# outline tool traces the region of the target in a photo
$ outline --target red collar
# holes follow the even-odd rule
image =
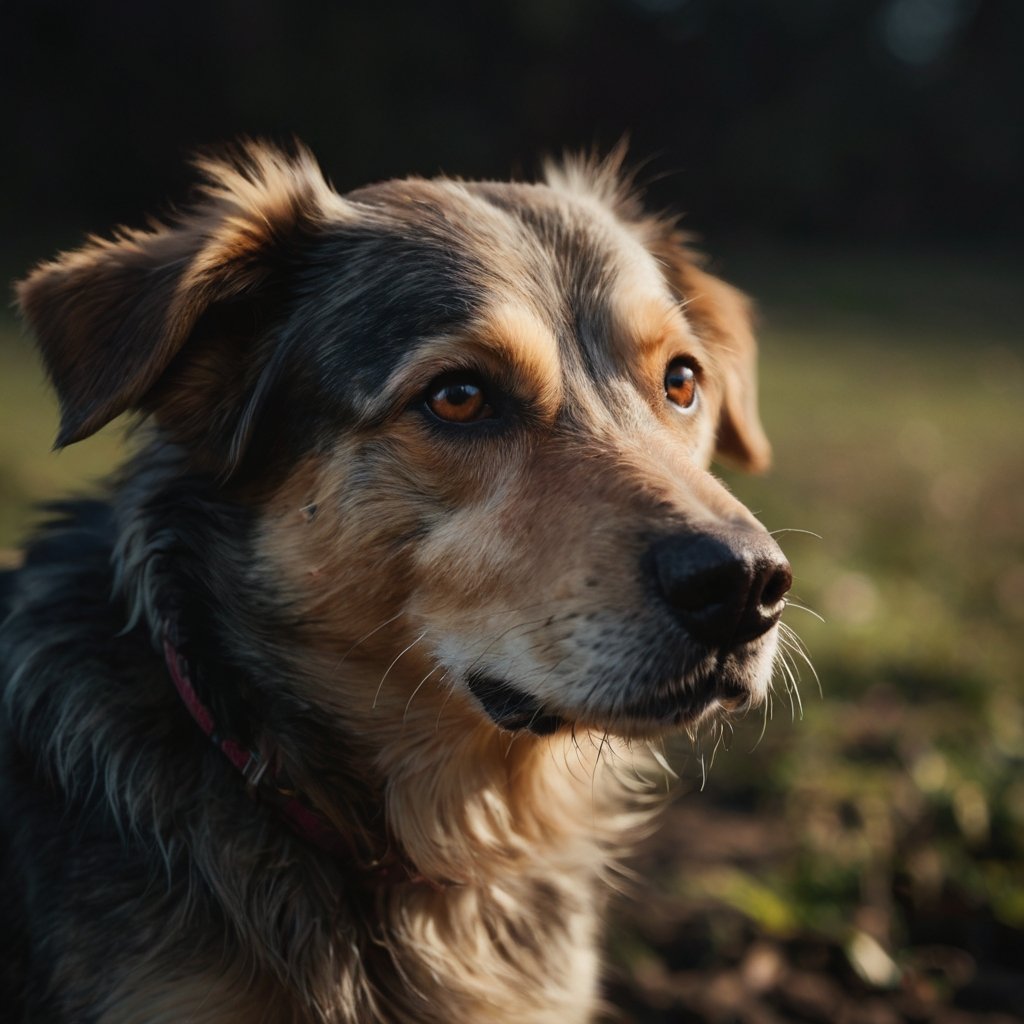
[[[337,856],[352,853],[351,846],[328,818],[308,804],[279,771],[256,751],[247,748],[236,740],[219,734],[211,710],[200,698],[191,679],[188,660],[177,647],[173,638],[178,633],[173,618],[164,618],[162,631],[163,653],[170,676],[181,699],[200,729],[242,775],[247,784],[276,807],[292,831],[300,838],[324,851]],[[395,853],[389,853],[369,867],[368,872],[377,882],[411,882],[442,890],[455,883],[439,883],[420,874],[407,860]]]

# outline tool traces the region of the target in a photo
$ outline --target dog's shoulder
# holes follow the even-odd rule
[[[6,923],[0,945],[0,1005],[36,1020],[88,1020],[105,984],[93,976],[93,952],[132,928],[131,913],[142,913],[140,899],[111,900],[112,892],[145,893],[149,878],[147,857],[137,841],[126,843],[117,827],[130,831],[126,814],[117,819],[115,803],[127,793],[127,779],[145,779],[144,737],[152,735],[158,710],[145,716],[150,640],[137,629],[126,631],[125,603],[116,593],[114,559],[116,531],[112,507],[99,500],[81,500],[48,506],[44,522],[26,546],[22,565],[0,577],[0,899],[0,919]]]
[[[45,506],[43,522],[29,541],[21,568],[5,573],[9,577],[15,578],[42,566],[84,567],[97,564],[91,556],[100,556],[108,561],[114,538],[113,512],[109,503],[98,499],[80,499],[53,503]]]
[[[51,988],[46,976],[56,966],[52,956],[28,954],[41,940],[43,946],[59,933],[57,902],[61,899],[64,858],[62,834],[74,825],[28,748],[24,712],[29,706],[49,720],[41,729],[52,731],[60,701],[38,701],[45,689],[57,690],[67,662],[49,656],[59,643],[67,648],[72,631],[88,637],[96,628],[84,620],[97,613],[89,596],[108,584],[113,527],[109,506],[99,501],[75,501],[47,507],[44,522],[27,545],[20,565],[0,573],[0,780],[0,916],[5,923],[0,962],[0,1003],[17,1019],[30,1008],[24,999],[33,985],[41,993]],[[54,1008],[32,1000],[32,1011],[48,1012]],[[48,917],[39,908],[45,904],[54,916]],[[43,929],[39,941],[31,936]]]
[[[111,555],[114,542],[113,516],[110,507],[100,500],[81,500],[47,505],[44,520],[26,547],[21,565],[0,575],[0,682],[5,694],[5,705],[10,712],[12,697],[9,685],[26,659],[37,661],[36,653],[73,642],[74,633],[85,639],[97,633],[104,618],[108,633],[114,624],[108,600],[96,601],[97,595],[110,596],[112,585]]]

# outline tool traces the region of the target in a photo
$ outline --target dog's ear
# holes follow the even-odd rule
[[[145,230],[123,230],[111,240],[93,238],[82,248],[39,266],[17,286],[17,302],[34,333],[60,402],[61,420],[57,448],[88,437],[125,410],[138,409],[174,420],[184,433],[197,430],[184,421],[203,414],[202,406],[214,386],[251,385],[255,368],[245,362],[246,334],[252,334],[297,237],[322,221],[330,207],[344,204],[326,183],[312,157],[304,149],[290,155],[260,144],[247,142],[225,156],[196,162],[204,177],[197,204],[168,223],[153,223]],[[224,334],[234,349],[231,366],[214,352]],[[164,375],[177,377],[186,387],[169,389]]]
[[[771,460],[771,448],[761,424],[757,401],[756,344],[753,332],[753,314],[750,301],[742,292],[701,268],[695,255],[687,247],[682,235],[674,232],[656,250],[683,305],[684,314],[696,332],[710,348],[723,384],[723,395],[717,435],[717,454],[750,471],[759,472],[768,468]]]

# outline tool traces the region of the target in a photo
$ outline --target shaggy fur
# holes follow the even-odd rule
[[[612,161],[552,167],[541,185],[405,179],[336,195],[309,156],[251,144],[201,166],[204,182],[194,205],[170,221],[96,240],[32,271],[17,294],[61,403],[60,446],[82,439],[125,411],[140,418],[139,446],[102,501],[61,504],[3,586],[2,846],[0,1000],[11,1020],[58,1022],[565,1022],[590,1020],[597,1009],[597,929],[609,868],[640,822],[637,742],[764,699],[789,569],[757,520],[706,471],[714,450],[756,470],[769,458],[754,402],[754,348],[745,299],[701,269],[672,225],[643,213]],[[245,780],[194,723],[171,683],[160,645],[172,620],[220,732],[261,753],[263,772]],[[753,550],[760,582],[742,579],[736,623],[706,636],[702,551]],[[333,826],[342,849],[329,852],[288,829],[266,780],[283,780]],[[488,414],[462,425],[435,414],[432,396],[454,378],[483,390]],[[695,376],[697,397],[685,408],[666,399],[666,367],[682,358]]]

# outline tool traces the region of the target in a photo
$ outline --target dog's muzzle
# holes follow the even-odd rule
[[[733,655],[744,658],[748,646],[772,629],[780,619],[792,581],[791,567],[776,543],[766,531],[743,527],[717,527],[696,532],[681,532],[657,538],[646,551],[642,571],[655,601],[667,609],[677,626],[666,649],[676,667],[666,664],[654,679],[634,678],[617,704],[614,717],[621,722],[657,722],[668,728],[695,722],[712,705],[728,709],[744,708],[751,698],[752,684],[735,672],[703,672],[687,681],[694,658],[718,666]],[[467,686],[494,724],[506,730],[548,735],[576,720],[570,711],[568,716],[545,706],[540,699],[491,674],[476,671],[467,677]],[[593,709],[581,709],[587,719]]]

